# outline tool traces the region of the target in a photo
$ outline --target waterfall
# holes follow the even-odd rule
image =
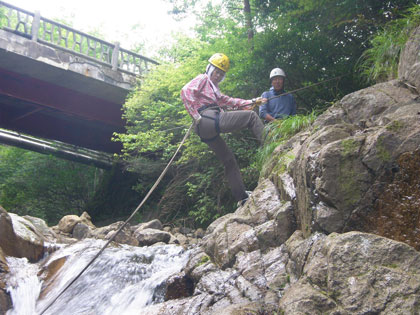
[[[36,299],[38,298],[41,288],[41,283],[37,277],[37,273],[39,270],[38,266],[30,264],[26,258],[21,258],[7,257],[7,263],[9,266],[10,272],[7,279],[7,290],[10,294],[14,304],[14,308],[8,311],[6,315],[33,315],[35,312]]]
[[[188,258],[188,252],[178,245],[159,245],[147,247],[137,247],[118,244],[107,248],[83,274],[58,298],[44,314],[48,315],[57,314],[69,314],[76,315],[99,314],[107,315],[140,314],[143,307],[153,303],[163,302],[165,280],[182,269]],[[11,269],[7,283],[7,289],[11,294],[13,302],[13,309],[8,311],[7,315],[29,315],[38,314],[44,310],[77,275],[95,255],[106,242],[99,240],[87,239],[77,243],[63,247],[52,254],[36,265],[28,263],[26,259],[8,258],[8,263]],[[56,274],[47,276],[49,268],[57,261],[64,262]]]

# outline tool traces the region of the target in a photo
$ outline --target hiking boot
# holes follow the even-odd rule
[[[246,191],[246,192],[248,196],[248,197],[237,202],[237,207],[239,207],[243,206],[246,202],[251,196],[252,195],[252,191]]]

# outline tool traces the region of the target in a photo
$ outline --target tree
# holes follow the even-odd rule
[[[105,171],[93,167],[68,161],[45,155],[8,146],[0,146],[0,203],[7,211],[22,215],[31,215],[44,219],[50,224],[56,224],[61,217],[67,214],[80,214],[86,210],[85,206],[87,201],[93,196],[100,179]]]

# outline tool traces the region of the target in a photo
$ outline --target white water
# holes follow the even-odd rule
[[[7,288],[11,295],[12,300],[16,302],[13,310],[7,312],[7,315],[33,315],[34,313],[36,301],[39,295],[41,288],[41,284],[37,277],[37,273],[39,270],[38,266],[29,264],[28,260],[25,258],[20,258],[8,257],[6,259],[10,269],[10,278],[8,279]]]
[[[141,314],[141,308],[151,304],[163,301],[163,292],[159,286],[163,284],[167,278],[179,271],[187,263],[188,253],[179,246],[173,245],[167,245],[147,247],[134,247],[126,245],[120,245],[116,247],[108,247],[84,273],[45,311],[45,315],[59,314],[86,315],[95,314],[108,315]],[[104,241],[96,240],[86,240],[67,246],[53,253],[45,264],[63,257],[67,257],[65,263],[60,269],[56,277],[44,283],[36,276],[41,267],[30,264],[24,259],[8,258],[8,263],[11,270],[7,284],[7,288],[12,297],[14,308],[8,311],[7,315],[32,315],[41,313],[79,273],[95,255],[104,244]],[[46,290],[46,295],[39,299],[40,291],[52,281],[51,290]]]

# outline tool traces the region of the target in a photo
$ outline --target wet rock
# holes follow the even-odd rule
[[[67,256],[51,261],[48,261],[46,265],[43,265],[43,266],[38,275],[44,282],[43,288],[40,294],[41,299],[42,298],[48,294],[54,287],[57,273],[58,273],[65,263],[67,259]]]
[[[169,278],[166,282],[166,286],[164,298],[165,301],[169,300],[182,298],[191,296],[194,290],[194,283],[192,279],[184,273],[182,272]]]
[[[265,289],[267,285],[266,279],[264,273],[264,263],[262,259],[262,254],[260,250],[250,252],[246,253],[242,252],[238,253],[235,265],[234,264],[234,269],[238,271],[246,280],[260,288]]]
[[[154,219],[154,220],[136,225],[137,226],[133,226],[133,232],[135,233],[145,229],[149,229],[163,230],[163,226],[161,222],[157,219]]]
[[[92,223],[90,215],[87,212],[83,212],[81,216],[80,215],[81,223],[82,223],[88,226],[88,227],[92,229],[96,228],[94,224]]]
[[[197,238],[203,238],[205,234],[205,232],[202,228],[198,228],[198,229],[194,231],[194,237]]]
[[[59,230],[65,233],[72,233],[73,229],[75,225],[82,222],[81,218],[79,216],[75,215],[66,215],[59,221],[58,226]]]
[[[34,217],[25,215],[27,216],[23,216],[23,218],[31,222],[34,226],[38,233],[39,233],[43,236],[44,240],[50,242],[50,243],[54,243],[56,242],[58,237],[56,233],[50,228],[48,226],[45,221],[39,218]]]
[[[88,237],[91,235],[91,231],[89,226],[85,224],[80,222],[75,225],[72,232],[72,236],[77,239],[80,240]]]
[[[147,228],[149,229],[145,229],[138,232],[136,231],[133,236],[138,240],[139,246],[149,246],[159,242],[168,243],[171,237],[172,236],[168,233],[163,231]]]
[[[0,314],[6,314],[6,313],[12,306],[12,302],[10,296],[3,287],[4,287],[4,282],[0,280]]]
[[[312,313],[317,310],[332,313],[359,314],[368,312],[386,314],[409,314],[416,313],[420,304],[420,298],[418,294],[420,287],[420,254],[408,245],[371,234],[356,232],[351,232],[343,234],[334,233],[328,236],[319,236],[308,241],[296,237],[287,245],[291,259],[288,266],[296,278],[280,300],[280,305],[286,314],[293,314],[298,310],[303,313]]]
[[[29,221],[14,214],[8,213],[2,208],[0,210],[0,246],[6,256],[20,257],[25,257],[32,262],[38,261],[44,255],[44,239],[37,231],[34,225]]]

